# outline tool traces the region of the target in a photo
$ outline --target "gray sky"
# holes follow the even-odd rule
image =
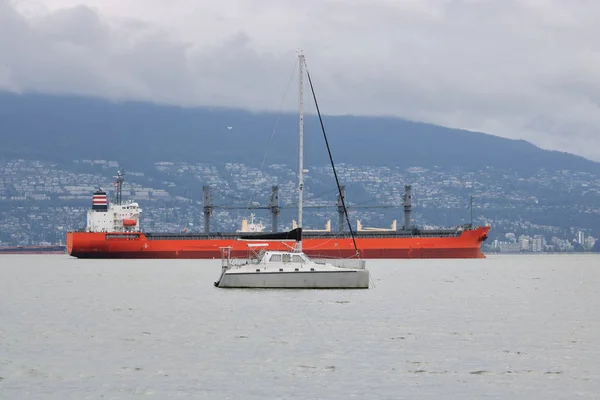
[[[139,0],[0,0],[0,89],[22,92],[28,91],[87,94],[116,99],[138,99],[182,105],[215,105],[279,110],[300,47],[304,50],[323,114],[389,115],[527,140],[541,147],[566,151],[600,161],[600,0]],[[295,85],[286,96],[285,109],[296,109]]]

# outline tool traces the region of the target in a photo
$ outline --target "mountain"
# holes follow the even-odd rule
[[[128,170],[125,198],[138,200],[144,209],[143,226],[147,231],[179,231],[182,227],[202,229],[202,186],[210,185],[216,207],[213,230],[237,230],[250,200],[265,205],[273,185],[279,185],[282,230],[295,218],[298,116],[293,113],[282,114],[218,108],[187,108],[136,102],[115,102],[85,97],[0,93],[0,243],[26,245],[62,241],[66,230],[83,228],[92,191],[98,187],[113,188],[112,178],[120,167]],[[402,221],[402,196],[405,183],[413,185],[414,223],[419,226],[454,226],[471,221],[469,199],[475,196],[473,223],[492,225],[489,237],[514,248],[516,238],[540,235],[562,252],[573,248],[572,241],[584,236],[586,249],[595,246],[592,239],[600,236],[600,164],[572,154],[543,150],[527,142],[393,118],[324,115],[324,122],[341,181],[345,186],[352,221],[360,220],[364,226],[389,226],[394,219]],[[305,123],[305,165],[308,170],[304,199],[311,208],[304,221],[310,226],[320,228],[327,220],[337,221],[335,206],[336,191],[318,119],[308,114]],[[269,218],[259,211],[256,218]]]
[[[114,102],[93,98],[36,94],[16,94],[1,92],[0,97],[0,133],[3,144],[0,148],[0,159],[23,158],[62,161],[77,159],[110,159],[119,161],[122,165],[143,164],[164,160],[213,163],[224,159],[258,165],[266,155],[268,163],[289,163],[296,158],[298,119],[296,114],[288,113],[279,116],[271,112],[257,113],[234,109],[212,108],[187,108],[136,102]],[[469,170],[479,170],[486,167],[508,169],[520,172],[543,168],[550,170],[572,170],[600,174],[600,164],[568,153],[543,150],[523,140],[511,140],[482,133],[448,128],[387,117],[325,116],[324,122],[336,163],[407,167],[413,166],[450,168],[457,167]],[[305,151],[307,164],[327,164],[328,160],[318,120],[315,115],[307,115],[305,122]]]

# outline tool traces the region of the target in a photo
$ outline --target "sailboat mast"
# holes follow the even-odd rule
[[[303,223],[303,210],[302,206],[303,200],[304,173],[303,164],[303,140],[304,118],[303,111],[304,113],[303,84],[304,64],[305,62],[303,53],[300,51],[298,56],[299,60],[299,166],[298,175],[299,179],[298,186],[298,227],[302,229]],[[299,242],[300,249],[301,251],[301,242]]]

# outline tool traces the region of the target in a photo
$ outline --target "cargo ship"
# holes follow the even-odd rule
[[[93,194],[92,207],[87,214],[87,225],[84,230],[66,232],[67,254],[79,258],[135,258],[206,259],[221,258],[221,248],[231,247],[231,256],[242,257],[248,253],[247,240],[263,240],[267,242],[270,249],[283,251],[288,249],[288,244],[284,241],[286,232],[275,232],[277,225],[278,204],[274,203],[264,207],[271,210],[273,218],[272,240],[264,239],[264,226],[243,219],[241,230],[234,232],[209,232],[210,218],[213,208],[205,187],[204,201],[205,231],[172,233],[158,232],[144,232],[140,230],[140,215],[142,211],[136,201],[122,202],[123,173],[119,172],[116,177],[116,200],[114,204],[108,201],[107,193],[101,188]],[[363,229],[359,220],[354,236],[361,257],[374,259],[463,258],[485,258],[480,246],[487,238],[489,226],[474,227],[470,223],[449,229],[419,229],[412,226],[410,221],[412,192],[409,184],[404,192],[404,226],[395,230],[395,222],[390,229]],[[350,233],[346,231],[332,231],[329,222],[326,229],[320,231],[303,229],[303,250],[309,257],[351,257],[356,254]],[[270,199],[275,200],[279,197],[274,194]]]
[[[304,62],[299,62],[299,116],[298,223],[293,222],[291,232],[278,232],[279,199],[278,187],[274,186],[268,206],[256,207],[270,210],[272,218],[272,228],[270,233],[261,232],[262,229],[249,229],[246,220],[239,232],[210,232],[210,218],[214,207],[210,198],[210,191],[206,185],[203,189],[204,232],[159,233],[140,231],[140,210],[138,202],[122,202],[123,171],[117,173],[115,185],[116,191],[116,204],[109,204],[106,191],[100,189],[93,194],[92,207],[87,214],[87,225],[85,230],[66,233],[68,255],[80,258],[182,258],[205,259],[221,258],[223,248],[227,248],[230,257],[245,257],[248,253],[248,242],[260,241],[267,245],[269,250],[288,252],[290,236],[298,227],[302,234],[301,250],[309,257],[320,258],[347,258],[351,257],[372,258],[485,258],[480,249],[482,242],[486,240],[489,226],[474,227],[470,224],[442,230],[421,230],[412,226],[410,219],[412,194],[410,185],[405,187],[404,202],[404,224],[400,230],[393,223],[391,229],[362,229],[358,220],[356,233],[347,217],[345,193],[338,179],[323,124],[321,125],[338,190],[338,231],[332,231],[329,224],[325,231],[311,231],[302,226],[303,158],[303,74]],[[321,121],[321,116],[308,71],[307,75],[318,115]],[[344,216],[348,226],[348,232],[344,228]]]

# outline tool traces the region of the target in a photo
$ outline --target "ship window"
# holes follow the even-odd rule
[[[289,254],[283,254],[282,257],[283,262],[287,263],[291,262],[291,255]]]
[[[303,262],[303,260],[301,256],[297,255],[293,255],[293,262]]]
[[[271,256],[269,261],[274,262],[281,262],[282,260],[282,256],[280,254],[276,254]]]

